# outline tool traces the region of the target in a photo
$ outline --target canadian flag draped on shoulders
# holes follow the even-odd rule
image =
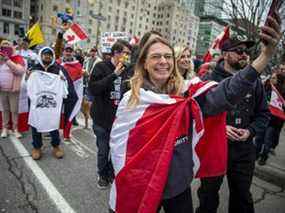
[[[28,101],[25,83],[24,80],[24,76],[22,79],[20,93],[19,97],[18,116],[18,130],[19,132],[23,132],[28,131],[29,127],[28,122]],[[20,65],[25,66],[25,61],[23,57],[19,55],[14,55],[10,57],[10,60],[17,64],[22,64]],[[0,106],[0,130],[2,127],[2,106]]]
[[[285,105],[285,101],[281,94],[278,91],[272,84],[271,86],[272,90],[271,93],[271,97],[269,105],[269,109],[272,115],[273,115],[281,119],[285,120],[285,115],[284,111]]]
[[[78,97],[78,99],[73,109],[71,114],[67,120],[66,119],[67,122],[64,127],[64,131],[63,133],[65,138],[69,138],[70,130],[72,125],[72,121],[74,117],[78,114],[80,110],[83,97],[83,69],[81,64],[77,60],[71,61],[67,61],[57,60],[57,63],[64,67],[68,73],[73,82],[74,88],[76,93]]]
[[[213,82],[201,82],[197,77],[186,83],[185,92],[188,90],[189,97],[182,97],[159,94],[153,92],[140,89],[140,104],[134,108],[128,107],[128,101],[130,97],[130,92],[127,92],[119,105],[111,133],[110,145],[111,151],[111,156],[115,172],[115,179],[111,189],[109,205],[117,213],[151,213],[156,212],[161,201],[165,185],[168,177],[168,173],[173,153],[174,147],[178,140],[185,135],[189,136],[191,127],[193,127],[192,136],[192,145],[195,177],[205,177],[222,175],[226,173],[227,157],[227,144],[225,128],[226,114],[224,113],[211,117],[203,118],[202,113],[198,104],[194,98],[200,95],[204,95],[209,89],[217,84]]]

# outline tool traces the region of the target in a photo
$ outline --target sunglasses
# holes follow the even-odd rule
[[[235,49],[230,49],[226,51],[233,52],[234,52],[238,54],[239,55],[243,55],[241,54],[246,53],[248,56],[249,52],[247,48],[233,48]]]

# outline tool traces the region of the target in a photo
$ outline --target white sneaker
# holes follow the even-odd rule
[[[8,132],[7,128],[3,128],[1,135],[1,138],[6,138],[8,136]]]
[[[14,136],[17,138],[21,138],[22,136],[22,134],[17,131],[19,130],[14,130]]]

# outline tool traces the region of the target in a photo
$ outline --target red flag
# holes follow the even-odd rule
[[[188,98],[157,94],[143,89],[140,90],[140,105],[134,109],[130,109],[127,105],[130,94],[130,92],[126,93],[119,106],[117,113],[117,117],[113,125],[110,142],[111,154],[115,172],[115,180],[112,186],[110,197],[110,207],[118,213],[132,212],[145,213],[156,212],[161,201],[165,185],[168,177],[168,173],[173,153],[174,147],[183,141],[186,142],[191,142],[193,150],[193,158],[194,166],[193,170],[195,177],[201,177],[216,176],[225,174],[227,158],[227,143],[225,131],[225,113],[205,119],[203,119],[200,109],[194,97],[202,95],[215,85],[217,84],[213,82],[198,82],[196,78],[191,80],[188,86],[189,96]],[[189,137],[189,130],[191,126],[193,127],[192,140],[188,141]],[[209,123],[214,122],[211,126]]]
[[[204,63],[209,62],[212,60],[212,57],[215,51],[220,51],[221,47],[221,46],[224,42],[224,41],[230,37],[230,28],[231,27],[227,26],[224,29],[224,31],[218,35],[207,52],[204,56],[203,59]]]
[[[273,85],[271,85],[272,87],[271,97],[269,105],[269,107],[271,114],[275,116],[280,118],[281,119],[285,120],[285,115],[284,111],[285,103],[284,99],[278,91]]]
[[[64,33],[64,38],[67,42],[69,44],[74,44],[80,41],[87,39],[88,37],[87,33],[83,30],[79,24],[73,23],[70,28]]]

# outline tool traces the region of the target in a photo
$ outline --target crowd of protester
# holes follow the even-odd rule
[[[229,190],[229,213],[254,213],[254,204],[250,191],[256,159],[260,165],[265,165],[269,155],[277,148],[284,120],[270,113],[268,106],[271,99],[273,85],[284,99],[285,91],[285,61],[273,69],[271,75],[259,77],[275,52],[275,48],[280,38],[280,20],[270,19],[271,27],[265,26],[261,36],[265,43],[256,59],[251,58],[248,50],[257,44],[251,41],[240,40],[236,37],[230,37],[221,45],[221,51],[216,53],[211,62],[205,63],[198,67],[190,48],[184,45],[171,46],[158,31],[150,31],[142,37],[139,44],[131,45],[128,41],[120,40],[116,41],[108,54],[102,53],[95,46],[86,51],[63,43],[62,34],[58,35],[54,48],[44,46],[38,51],[28,49],[28,40],[24,39],[14,46],[7,38],[2,40],[0,46],[0,101],[2,116],[2,128],[1,137],[5,138],[12,134],[18,138],[24,137],[18,127],[23,120],[19,119],[19,98],[22,87],[26,89],[29,113],[27,120],[32,132],[32,159],[39,160],[42,156],[42,133],[49,133],[54,157],[61,158],[65,155],[61,145],[60,125],[63,130],[63,140],[70,141],[70,132],[80,109],[83,114],[85,128],[89,128],[89,120],[91,116],[98,151],[97,158],[98,188],[105,189],[112,185],[110,200],[110,211],[124,212],[124,209],[153,208],[159,211],[162,207],[166,213],[193,213],[191,182],[195,175],[191,142],[196,130],[197,114],[201,115],[202,120],[209,118],[219,119],[217,126],[207,127],[204,132],[217,131],[222,126],[220,141],[227,144],[226,168],[212,175],[200,175],[201,184],[197,192],[200,204],[195,213],[216,213],[219,205],[219,191],[226,174]],[[134,196],[131,185],[120,186],[120,181],[127,183],[129,176],[126,171],[136,173],[137,165],[133,165],[139,156],[148,159],[148,153],[142,155],[143,151],[151,146],[154,136],[147,140],[150,130],[141,126],[141,136],[137,138],[139,145],[128,148],[129,153],[125,156],[122,152],[128,147],[123,140],[136,140],[122,138],[131,120],[126,120],[125,113],[131,116],[137,116],[146,104],[154,104],[149,100],[157,100],[161,105],[160,110],[167,109],[167,97],[173,97],[186,103],[182,111],[188,107],[190,115],[189,121],[183,121],[188,129],[184,132],[186,139],[181,144],[170,146],[172,151],[162,157],[163,149],[156,149],[157,159],[152,159],[153,165],[159,165],[160,157],[165,160],[166,170],[157,170],[150,164],[145,167],[157,174],[159,183],[149,188],[152,177],[147,174],[143,177],[146,182],[141,183],[139,178],[135,185],[140,185],[155,198],[145,202],[143,194],[139,202],[126,205],[119,199],[122,191],[130,197]],[[169,130],[175,132],[181,131],[173,124]],[[148,125],[156,126],[155,119],[150,120]],[[180,105],[175,103],[173,110],[179,109]],[[157,140],[167,146],[167,140]],[[157,110],[157,120],[161,112]],[[140,196],[142,192],[138,191],[136,196]],[[137,210],[130,210],[127,212],[137,212]]]

